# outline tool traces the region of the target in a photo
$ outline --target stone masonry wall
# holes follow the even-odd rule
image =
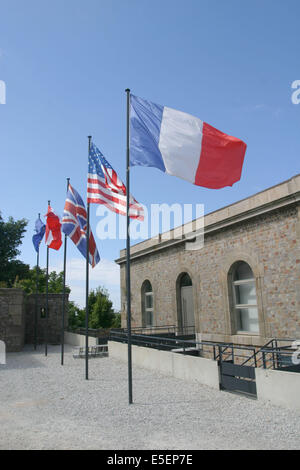
[[[24,292],[20,289],[14,289],[0,288],[0,340],[4,341],[6,345],[6,352],[21,351],[24,345],[25,327],[24,302]]]
[[[154,294],[155,325],[178,325],[177,310],[176,281],[182,272],[188,272],[193,282],[194,309],[196,330],[203,340],[234,342],[239,344],[262,345],[270,338],[300,338],[300,255],[299,250],[300,228],[300,211],[296,204],[247,220],[205,236],[205,243],[203,249],[196,251],[187,251],[183,244],[132,260],[131,269],[132,326],[141,326],[141,285],[147,279],[151,282]],[[233,263],[240,260],[247,262],[251,267],[255,277],[260,329],[259,335],[251,335],[247,334],[237,335],[233,328],[230,300],[230,289],[228,285],[228,273]],[[122,326],[126,326],[125,303],[126,299],[125,276],[125,264],[121,264],[121,294]]]
[[[48,321],[48,340],[49,344],[59,344],[61,339],[61,331],[63,296],[62,294],[48,294],[48,310],[49,314]],[[34,344],[35,312],[35,294],[27,296],[26,303],[26,321],[25,342],[28,344]],[[44,343],[45,339],[47,321],[46,318],[42,318],[41,311],[42,308],[46,308],[46,294],[39,294],[37,298],[37,343],[39,344]],[[64,324],[66,329],[68,323],[68,317],[67,313],[68,307],[68,295],[66,295],[66,307],[65,320]]]
[[[0,340],[5,342],[7,352],[14,352],[21,351],[26,343],[33,344],[34,340],[35,299],[35,294],[26,296],[22,289],[6,288],[0,288]],[[62,299],[62,294],[49,294],[48,344],[59,344],[61,337]],[[46,294],[38,294],[38,301],[37,330],[37,339],[38,343],[43,343],[45,338],[46,319],[41,317],[41,309],[46,307]],[[65,328],[68,326],[68,296],[67,294],[66,301]]]

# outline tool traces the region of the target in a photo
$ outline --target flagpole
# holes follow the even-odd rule
[[[130,226],[129,209],[130,187],[130,89],[126,89],[125,91],[127,95],[127,140],[126,163],[126,225],[127,229],[126,250],[126,283],[127,305],[127,323],[128,345],[128,384],[129,400],[129,404],[133,404],[132,393],[132,359],[131,336],[131,294],[130,271]]]
[[[88,336],[89,311],[88,303],[89,289],[89,242],[90,228],[89,224],[90,210],[90,204],[87,199],[87,222],[86,235],[87,239],[86,252],[86,306],[85,329],[85,349],[86,347],[85,354],[85,377],[88,381],[88,343],[89,345]],[[91,142],[92,136],[88,136],[88,155],[90,155]]]
[[[34,330],[34,350],[38,349],[37,348],[37,326],[38,306],[38,279],[39,259],[39,244],[38,247],[37,255],[36,274],[36,286],[35,305],[35,311]],[[38,213],[38,217],[40,220],[40,213]]]
[[[63,275],[63,297],[62,312],[62,316],[61,337],[61,365],[64,365],[64,330],[65,324],[64,326],[65,320],[65,297],[66,277],[66,265],[67,245],[67,235],[65,232],[64,243],[64,254]],[[67,193],[69,186],[70,178],[67,178]]]
[[[48,314],[48,287],[49,261],[49,247],[47,244],[47,254],[46,273],[46,325],[45,344],[45,356],[47,356],[48,350],[48,319],[49,315]],[[48,200],[48,206],[50,206],[50,200]]]

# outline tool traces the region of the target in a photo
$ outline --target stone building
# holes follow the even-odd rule
[[[34,344],[35,319],[35,295],[26,295],[22,289],[10,288],[0,288],[0,340],[5,342],[7,352],[21,351],[25,344]],[[48,344],[59,344],[61,336],[62,302],[63,298],[63,294],[49,294],[48,301]],[[46,326],[47,322],[45,314],[46,310],[46,294],[38,294],[37,305],[37,344],[44,343],[46,332]],[[68,320],[66,313],[65,318],[65,329],[67,326]],[[67,313],[68,295],[66,295],[66,311]]]
[[[176,237],[177,229],[150,239],[131,247],[131,282],[132,326],[153,326],[174,325],[180,328],[195,329],[198,340],[203,340],[260,346],[272,338],[300,338],[300,253],[299,248],[300,226],[300,174],[291,179],[245,199],[206,215],[204,219],[204,246],[200,249],[190,250],[192,233],[180,238]],[[120,265],[122,326],[126,328],[126,250],[122,250],[116,262]],[[192,229],[192,223],[184,227],[185,233]]]

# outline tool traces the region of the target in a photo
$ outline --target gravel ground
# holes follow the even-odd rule
[[[73,359],[71,348],[66,347],[65,367],[60,365],[60,347],[50,347],[48,357],[44,357],[42,348],[34,353],[29,347],[21,353],[8,354],[6,366],[0,366],[0,449],[210,449],[300,449],[300,413],[229,393],[217,391],[204,386],[165,376],[135,366],[133,372],[133,389],[134,405],[128,406],[127,364],[108,358],[90,359],[90,381],[84,380],[84,359]]]

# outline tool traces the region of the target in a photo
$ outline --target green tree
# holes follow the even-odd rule
[[[78,307],[73,301],[69,301],[68,306],[68,319],[69,323],[68,324],[70,329],[75,330],[79,328],[84,326],[85,322],[85,310]]]
[[[91,318],[93,309],[95,304],[97,300],[97,289],[93,290],[92,289],[89,293],[88,300],[89,320]]]
[[[35,266],[34,268],[30,269],[26,278],[19,280],[15,283],[15,287],[19,287],[23,289],[27,294],[31,294],[36,292],[36,281],[37,271]],[[51,271],[49,274],[48,285],[48,293],[62,293],[63,289],[63,271],[59,273],[55,271]],[[46,293],[46,269],[38,268],[38,293]],[[66,285],[66,293],[70,293],[70,288]]]
[[[114,312],[107,290],[99,286],[97,289],[90,291],[88,299],[89,319],[89,328],[97,329],[102,328],[119,328],[121,325],[121,319],[120,314]],[[69,328],[74,330],[78,328],[85,328],[85,308],[82,309],[73,302],[69,300]]]
[[[121,328],[121,314],[119,313],[115,313],[114,316],[113,322],[111,326],[113,328]]]
[[[89,310],[91,313],[89,317],[89,328],[108,328],[112,327],[115,315],[107,290],[102,287],[98,287],[95,291],[91,291],[89,297]],[[91,304],[90,302],[91,298]]]
[[[0,275],[0,282],[2,286],[12,287],[13,283],[15,282],[16,278],[23,279],[27,277],[29,270],[29,266],[16,259],[16,258],[20,253],[19,247],[26,231],[26,227],[28,223],[25,219],[15,220],[11,217],[9,217],[7,222],[4,221],[0,212],[0,264],[1,268]]]

